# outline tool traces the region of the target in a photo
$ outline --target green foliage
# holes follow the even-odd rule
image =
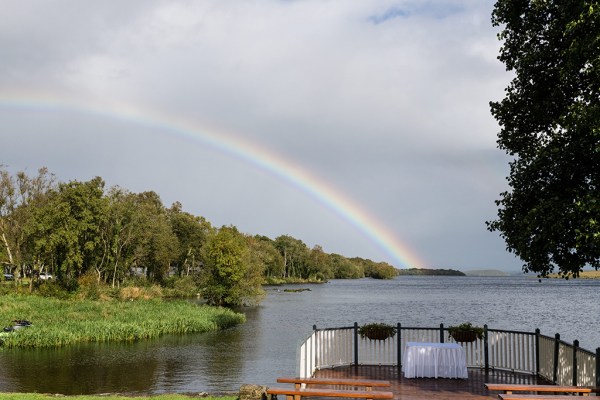
[[[232,306],[241,305],[245,301],[253,299],[262,294],[260,286],[262,282],[262,270],[251,267],[251,254],[244,237],[233,227],[224,226],[216,233],[210,236],[202,250],[202,255],[204,266],[202,274],[203,294],[210,304],[225,306]]]
[[[193,277],[189,276],[179,277],[174,276],[167,279],[166,282],[166,288],[164,292],[165,297],[174,298],[180,298],[193,297],[198,295],[199,289],[196,282]]]
[[[331,265],[331,256],[324,252],[321,246],[315,245],[309,252],[307,262],[307,274],[315,280],[320,281],[325,281],[329,279],[334,277],[333,271]]]
[[[195,274],[200,268],[201,259],[200,250],[202,245],[208,236],[213,230],[211,224],[203,218],[181,211],[181,203],[175,203],[168,212],[171,226],[178,242],[178,254],[173,266],[177,269],[179,276],[183,275],[187,276]]]
[[[13,285],[8,283],[9,282],[0,282],[0,296],[6,295],[10,293],[14,293]]]
[[[296,277],[307,278],[307,262],[309,250],[305,243],[288,235],[283,235],[276,238],[274,242],[275,247],[278,249],[283,258],[283,263],[284,267],[283,272],[283,277]]]
[[[397,329],[395,326],[384,323],[370,323],[362,326],[358,329],[358,334],[363,338],[367,338],[373,340],[384,340],[395,336]]]
[[[53,281],[44,281],[37,284],[36,288],[34,293],[40,296],[44,297],[60,299],[67,299],[71,297],[71,295],[68,290],[67,290],[57,282]]]
[[[136,260],[134,251],[140,240],[140,233],[144,227],[143,221],[144,217],[142,209],[137,205],[137,196],[118,187],[109,189],[108,198],[109,205],[107,214],[100,229],[102,253],[105,261],[96,266],[104,281],[110,284],[113,288],[119,283],[125,281],[129,269]]]
[[[58,347],[75,343],[127,341],[155,338],[165,334],[198,333],[228,328],[245,321],[245,317],[227,309],[195,305],[186,301],[163,301],[159,300],[139,301],[94,301],[82,299],[61,300],[34,296],[18,296],[11,295],[0,297],[0,326],[7,326],[15,319],[25,319],[34,323],[31,327],[19,330],[3,337],[5,347]]]
[[[139,223],[134,251],[136,262],[146,268],[147,272],[147,277],[158,283],[162,283],[166,276],[171,264],[176,258],[178,245],[177,238],[172,229],[165,209],[158,195],[154,192],[144,192],[136,196],[136,206],[141,212],[141,216],[138,220]]]
[[[48,196],[55,188],[54,178],[46,168],[39,168],[37,176],[31,177],[23,172],[19,172],[14,176],[10,175],[0,164],[0,237],[1,241],[0,264],[10,272],[14,274],[17,281],[21,281],[26,268],[39,271],[40,264],[36,253],[32,248],[33,244],[31,238],[27,233],[27,224],[31,220],[33,211],[47,203]],[[29,290],[33,290],[33,281],[30,280]]]
[[[211,303],[233,305],[255,303],[265,294],[260,285],[264,282],[323,282],[333,278],[360,278],[367,276],[386,279],[394,276],[394,269],[390,264],[326,253],[319,244],[310,249],[300,240],[284,234],[273,240],[265,236],[240,234],[235,227],[215,229],[204,218],[184,212],[179,202],[166,209],[158,194],[152,191],[133,193],[117,186],[105,190],[104,181],[99,177],[83,182],[55,183],[54,178],[45,168],[40,169],[37,176],[30,177],[21,171],[13,177],[0,165],[0,265],[6,266],[16,279],[10,286],[17,294],[28,290],[44,297],[99,299],[141,299],[167,297],[188,297],[201,292]],[[51,283],[40,279],[42,273],[53,274]],[[9,293],[9,284],[1,288]]]
[[[478,339],[483,339],[485,331],[483,327],[475,326],[470,322],[466,322],[455,326],[448,327],[448,332],[451,337],[454,337],[456,334],[464,332],[474,332]]]
[[[361,264],[364,271],[365,277],[370,277],[376,279],[393,279],[397,274],[397,270],[392,266],[386,263],[376,263],[370,260],[365,260],[357,258],[352,260]]]
[[[110,289],[105,282],[101,280],[99,275],[95,271],[89,270],[78,279],[78,288],[77,295],[79,298],[83,298],[91,300],[99,300],[103,298],[108,298],[112,296]]]
[[[501,234],[509,251],[513,252],[524,261],[523,270],[547,277],[556,267],[563,276],[577,276],[585,266],[600,267],[600,147],[600,8],[596,1],[563,2],[498,0],[492,18],[494,25],[504,27],[499,36],[503,43],[499,58],[514,75],[502,102],[491,102],[492,113],[502,127],[498,135],[498,145],[512,157],[508,180],[511,190],[500,194],[498,220],[488,222],[488,228]]]
[[[253,251],[257,253],[257,257],[261,260],[264,270],[263,275],[268,279],[276,279],[283,278],[285,273],[285,268],[283,256],[276,247],[274,241],[264,236],[255,235],[250,244],[253,249]]]
[[[338,254],[331,254],[331,264],[333,271],[335,277],[343,279],[352,279],[363,278],[365,275],[363,263],[355,259],[351,260],[345,257]]]

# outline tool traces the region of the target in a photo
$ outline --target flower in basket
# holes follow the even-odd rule
[[[385,323],[371,323],[361,326],[358,330],[358,334],[363,338],[367,338],[371,340],[385,340],[391,337],[394,337],[396,333],[396,327]]]
[[[484,335],[484,328],[477,326],[472,325],[470,322],[466,322],[459,325],[453,326],[448,327],[449,336],[453,338],[457,342],[471,342],[477,339],[483,339]]]

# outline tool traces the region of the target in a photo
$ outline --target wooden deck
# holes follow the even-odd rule
[[[317,371],[315,377],[373,379],[388,380],[392,382],[392,388],[384,388],[395,393],[394,398],[404,400],[428,400],[432,399],[439,400],[456,400],[460,399],[469,400],[479,399],[481,400],[498,399],[498,392],[491,392],[484,387],[484,383],[550,384],[546,381],[528,374],[513,373],[508,371],[490,371],[486,376],[485,371],[477,369],[469,369],[469,379],[442,379],[425,378],[405,379],[396,367],[382,366],[360,366],[356,367],[338,367],[334,369],[328,369]]]

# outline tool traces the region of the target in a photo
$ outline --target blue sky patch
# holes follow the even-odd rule
[[[437,19],[442,19],[460,13],[464,11],[464,6],[451,1],[450,2],[430,1],[416,1],[418,2],[409,3],[404,7],[394,6],[388,9],[383,13],[370,16],[368,20],[374,24],[378,25],[393,19],[401,17],[422,16]]]
[[[392,7],[382,14],[369,17],[369,20],[375,24],[380,24],[392,19],[399,17],[408,17],[409,13],[397,7]]]

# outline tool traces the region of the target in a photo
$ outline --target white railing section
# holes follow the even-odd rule
[[[539,336],[539,364],[538,375],[550,381],[553,381],[554,347],[555,339],[545,336]]]
[[[360,365],[398,365],[397,354],[397,341],[395,337],[384,340],[371,340],[358,336],[358,356]]]
[[[486,329],[486,337],[470,343],[461,343],[465,351],[468,368],[498,369],[535,374],[549,381],[563,385],[598,386],[596,375],[600,348],[595,353],[579,348],[577,340],[573,345],[561,341],[559,334],[554,338],[535,333]],[[361,365],[388,365],[401,367],[404,349],[407,342],[454,342],[442,325],[438,328],[409,328],[401,327],[394,337],[383,340],[371,340],[358,336],[356,324],[354,327],[314,330],[298,348],[298,375],[302,377],[312,376],[316,370],[340,366]]]
[[[461,346],[465,349],[466,361],[469,367],[485,367],[485,362],[484,341],[481,339],[476,339],[475,341],[468,343],[462,343]],[[448,342],[455,343],[454,339],[450,337],[446,336],[445,341]]]
[[[402,342],[403,349],[407,342],[440,342],[440,332],[438,328],[402,328],[400,332]]]
[[[556,379],[556,383],[560,385],[570,385],[572,382],[573,366],[572,362],[573,358],[573,346],[568,346],[562,343],[559,343],[558,362],[557,374]]]
[[[577,385],[584,386],[596,386],[596,355],[586,350],[579,349],[577,352]]]
[[[335,329],[315,330],[300,346],[298,352],[298,361],[299,359],[298,373],[300,377],[310,377],[316,370],[324,368],[332,368],[337,366],[350,365],[353,363],[353,346],[354,328],[342,328],[340,329]]]
[[[507,331],[488,330],[488,349],[489,359],[488,367],[493,368],[504,369],[522,372],[536,372],[536,367],[535,344],[536,336],[532,333]],[[485,363],[476,366],[485,367]]]
[[[315,354],[316,348],[316,342],[315,337],[318,332],[314,332],[303,341],[298,348],[297,353],[298,367],[297,376],[304,378],[312,376],[313,373],[321,367],[317,363]]]

